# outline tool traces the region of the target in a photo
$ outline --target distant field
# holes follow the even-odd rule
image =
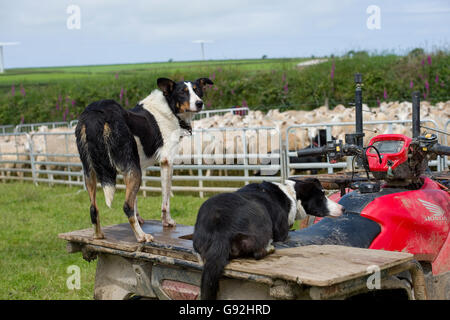
[[[102,77],[109,76],[116,73],[127,74],[136,74],[150,72],[158,72],[162,74],[165,72],[181,71],[187,69],[209,69],[213,67],[234,68],[241,70],[255,71],[259,70],[278,69],[282,67],[293,67],[300,62],[308,59],[305,58],[296,58],[294,59],[263,59],[231,60],[198,61],[170,62],[130,64],[106,65],[79,66],[57,67],[28,68],[18,69],[8,69],[4,75],[0,74],[0,86],[7,86],[31,83],[46,83],[55,81],[97,77]]]
[[[354,74],[358,72],[363,74],[363,102],[373,108],[384,101],[411,101],[412,91],[420,91],[423,99],[433,103],[450,100],[450,54],[446,51],[438,51],[429,54],[419,50],[413,50],[408,56],[388,55],[371,55],[365,51],[357,52],[339,57],[329,57],[327,62],[298,69],[297,64],[307,58],[169,62],[137,64],[108,65],[22,69],[12,69],[0,76],[0,125],[57,121],[70,121],[76,119],[88,104],[101,99],[114,99],[129,109],[149,94],[156,86],[157,77],[167,77],[176,81],[187,80],[194,80],[200,77],[210,77],[215,85],[207,89],[204,99],[206,109],[216,109],[246,106],[253,110],[265,111],[275,108],[284,110],[291,109],[310,110],[328,103],[331,108],[339,104],[349,106],[354,100]]]

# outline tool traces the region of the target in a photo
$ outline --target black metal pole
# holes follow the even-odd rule
[[[412,132],[413,138],[417,138],[420,134],[420,92],[416,91],[412,93]]]
[[[363,126],[362,103],[362,74],[356,72],[355,77],[356,88],[355,95],[355,127],[357,136],[356,138],[356,142],[358,146],[363,147]]]

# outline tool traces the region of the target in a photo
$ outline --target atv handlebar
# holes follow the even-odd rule
[[[327,143],[325,146],[316,148],[310,148],[304,149],[297,151],[298,157],[328,155],[331,159],[336,160],[341,158],[345,156],[354,155],[361,155],[364,153],[364,149],[356,145],[352,144],[343,144],[342,141],[332,141]]]
[[[432,152],[438,155],[449,156],[450,156],[450,146],[444,146],[439,144],[435,144],[430,150]]]
[[[448,146],[441,145],[438,143],[438,139],[436,135],[434,134],[427,134],[424,136],[420,136],[416,138],[414,138],[412,143],[411,144],[415,146],[423,152],[427,153],[428,152],[435,153],[433,154],[446,156],[450,155],[450,147]]]
[[[367,149],[372,147],[362,148],[354,144],[343,144],[342,141],[334,141],[328,142],[326,146],[315,148],[310,148],[304,149],[297,151],[298,157],[313,156],[328,155],[330,159],[337,160],[345,156],[364,156],[366,148]],[[441,145],[437,143],[437,139],[434,135],[430,138],[420,137],[410,144],[415,145],[422,149],[423,152],[429,152],[437,154],[437,155],[450,156],[450,146]]]
[[[327,146],[323,146],[325,147],[310,148],[304,149],[297,151],[297,153],[298,157],[313,156],[318,156],[322,155],[327,154],[329,150],[328,150]]]

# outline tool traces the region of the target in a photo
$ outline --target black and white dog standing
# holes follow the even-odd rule
[[[204,262],[201,284],[201,299],[216,299],[220,278],[225,267],[231,259],[239,257],[252,257],[259,260],[275,250],[271,242],[285,241],[295,220],[304,218],[307,214],[320,217],[329,216],[339,217],[343,212],[343,207],[327,198],[324,193],[320,182],[316,179],[307,179],[302,181],[287,180],[284,184],[267,182],[250,184],[233,193],[225,193],[214,196],[205,201],[199,209],[193,237],[194,248]]]
[[[100,225],[98,208],[96,202],[96,184],[98,179],[103,189],[107,206],[111,206],[115,190],[116,179],[117,173],[122,173],[126,187],[125,202],[123,208],[138,242],[145,242],[152,241],[153,237],[149,234],[144,233],[140,226],[144,221],[139,215],[137,209],[137,194],[140,187],[142,173],[141,169],[158,162],[161,168],[162,201],[161,216],[163,225],[169,227],[174,226],[175,222],[170,216],[170,198],[173,161],[175,156],[178,152],[178,146],[181,137],[191,133],[190,121],[193,113],[198,112],[202,109],[203,105],[202,97],[205,86],[214,84],[207,78],[200,78],[193,82],[177,82],[164,78],[158,78],[157,83],[158,89],[153,90],[150,95],[141,101],[132,110],[126,110],[113,100],[103,100],[89,104],[80,117],[75,131],[77,144],[85,176],[85,182],[89,195],[91,204],[90,209],[91,220],[94,226],[94,237],[99,239],[104,238]]]

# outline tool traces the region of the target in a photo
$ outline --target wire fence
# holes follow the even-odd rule
[[[283,181],[293,174],[298,174],[300,170],[326,170],[327,174],[340,170],[351,170],[351,158],[347,157],[346,161],[335,163],[318,161],[304,163],[293,161],[300,146],[314,143],[313,138],[319,130],[326,130],[327,141],[336,136],[338,131],[351,132],[355,123],[347,122],[339,123],[319,123],[289,126],[284,130],[274,127],[217,128],[193,130],[192,136],[183,138],[180,144],[180,151],[174,162],[173,192],[191,192],[203,197],[205,193],[233,191],[245,184],[253,182],[268,181],[279,182]],[[0,181],[12,180],[31,181],[36,184],[63,184],[73,186],[84,186],[84,178],[75,140],[74,127],[77,123],[59,122],[8,126],[0,127]],[[409,128],[412,120],[396,121],[364,121],[367,143],[370,136],[382,133],[393,133],[398,126]],[[161,192],[159,166],[155,165],[144,169],[141,190],[145,197],[148,192]],[[436,133],[447,146],[447,131],[450,121],[441,129],[435,121],[425,119],[420,122],[430,130],[436,129]],[[448,170],[449,163],[447,157],[439,157],[429,162],[429,166],[437,171]],[[230,112],[248,112],[248,108],[209,111],[203,117]],[[45,132],[42,127],[58,128],[65,131],[53,132]],[[125,189],[122,178],[119,174],[117,188]],[[372,128],[384,126],[384,132],[378,132]],[[305,141],[298,142],[299,137],[307,137]],[[300,130],[308,133],[300,135]]]

